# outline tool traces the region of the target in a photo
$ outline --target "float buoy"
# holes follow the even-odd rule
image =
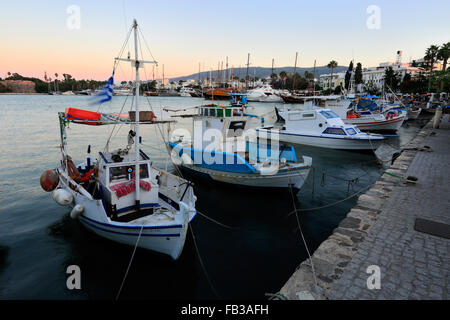
[[[62,206],[67,206],[73,203],[74,199],[73,195],[68,191],[64,189],[57,189],[53,191],[52,196],[53,200],[57,203]]]
[[[70,217],[73,219],[77,219],[84,211],[84,206],[79,204],[77,204],[72,210],[70,213]]]
[[[47,170],[42,174],[40,178],[40,182],[42,189],[46,191],[46,192],[50,192],[56,189],[59,183],[59,176],[56,170]]]

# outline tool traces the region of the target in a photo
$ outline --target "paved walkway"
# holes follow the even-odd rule
[[[418,177],[418,184],[399,184],[394,187],[382,208],[377,220],[364,239],[360,244],[357,251],[344,270],[340,279],[335,282],[327,295],[327,299],[450,299],[450,240],[418,232],[414,230],[415,219],[419,217],[450,225],[450,125],[446,114],[440,128],[433,131],[437,133],[428,137],[423,141],[422,146],[431,146],[432,152],[417,152],[405,175]],[[372,265],[380,266],[381,276],[381,289],[368,290],[367,281],[369,275],[366,269]]]

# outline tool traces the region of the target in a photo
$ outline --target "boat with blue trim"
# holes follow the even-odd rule
[[[244,94],[232,94],[232,100],[230,106],[220,106],[213,104],[196,107],[193,116],[193,138],[188,130],[174,130],[169,146],[172,150],[172,159],[175,165],[192,174],[215,181],[229,184],[266,189],[283,189],[292,188],[296,193],[300,190],[306,181],[311,169],[312,161],[310,157],[303,156],[299,162],[292,146],[278,143],[277,135],[268,137],[264,134],[260,137],[255,130],[249,128],[249,122],[254,116],[245,113],[245,104],[238,102],[246,99]]]
[[[269,134],[276,132],[279,136],[280,141],[324,148],[347,150],[376,150],[381,144],[384,139],[382,135],[377,134],[363,133],[356,125],[345,124],[341,118],[336,113],[329,109],[316,109],[313,105],[313,101],[308,101],[303,104],[304,109],[293,109],[286,107],[280,110],[275,108],[278,120],[275,125],[257,128],[257,131]]]
[[[102,237],[119,243],[142,248],[168,255],[176,260],[182,253],[189,225],[196,215],[196,200],[191,182],[180,177],[154,167],[150,158],[141,148],[140,126],[144,124],[159,125],[173,120],[158,119],[152,111],[139,111],[139,65],[152,62],[141,60],[138,56],[137,42],[138,26],[135,20],[129,35],[134,29],[135,39],[135,60],[116,58],[116,62],[127,61],[136,72],[134,110],[126,114],[110,114],[70,108],[59,114],[62,159],[59,166],[53,170],[47,170],[41,177],[41,185],[45,191],[52,192],[52,197],[58,204],[71,208],[70,216],[74,219],[78,219],[87,229]],[[108,125],[121,126],[130,126],[126,148],[109,151],[110,136],[103,151],[99,152],[97,159],[93,158],[89,145],[86,160],[76,165],[68,154],[66,128],[70,123],[99,126]],[[111,92],[112,88],[106,86],[104,92]],[[114,83],[111,77],[110,84]]]

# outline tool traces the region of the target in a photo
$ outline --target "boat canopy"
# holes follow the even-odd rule
[[[64,121],[68,121],[74,123],[96,126],[104,125],[108,125],[120,123],[125,124],[131,124],[135,123],[135,112],[132,111],[128,114],[108,113],[103,113],[87,110],[68,107],[62,117]],[[140,119],[139,123],[144,124],[150,124],[161,123],[174,122],[176,121],[168,119],[166,120],[156,120],[157,118],[152,111],[141,111],[139,115]]]

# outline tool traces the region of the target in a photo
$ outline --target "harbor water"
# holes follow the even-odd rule
[[[311,253],[328,237],[357,201],[353,194],[364,189],[378,179],[384,169],[373,154],[295,146],[297,156],[305,155],[313,158],[313,170],[304,187],[295,197],[294,203],[290,194],[261,192],[220,185],[186,176],[194,181],[199,214],[191,224],[193,234],[189,233],[184,250],[179,260],[174,262],[168,257],[141,249],[137,250],[119,299],[264,299],[266,293],[276,293],[300,264],[308,257],[301,235],[302,231]],[[68,209],[59,206],[40,188],[39,179],[42,172],[56,167],[60,161],[58,112],[63,112],[66,107],[84,108],[97,111],[99,107],[89,106],[89,97],[79,96],[9,95],[0,97],[0,247],[0,299],[114,299],[118,293],[134,248],[107,241],[89,232],[77,221],[70,219]],[[68,130],[68,150],[75,162],[84,161],[88,144],[95,153],[103,150],[114,126],[93,127],[71,124]],[[141,133],[143,140],[142,149],[151,157],[154,166],[174,170],[157,126],[143,126]],[[141,99],[141,110],[154,110],[157,117],[163,107],[184,108],[204,104],[205,100],[198,98],[170,97],[151,97],[148,101]],[[411,140],[418,131],[421,120],[405,123],[399,132],[400,137],[389,138],[386,143],[397,148]],[[133,97],[116,97],[98,110],[104,112],[115,112],[128,111]],[[265,117],[265,125],[274,120],[274,104],[251,103],[247,112]],[[81,290],[68,290],[66,268],[71,265],[78,265],[81,270]],[[111,149],[125,147],[129,128],[125,127],[113,133]],[[171,126],[190,129],[192,119],[183,119]],[[260,120],[255,118],[253,126],[260,125]],[[162,132],[167,136],[167,127],[163,127]],[[297,219],[293,205],[299,210]],[[206,219],[203,215],[210,217],[219,223]]]

